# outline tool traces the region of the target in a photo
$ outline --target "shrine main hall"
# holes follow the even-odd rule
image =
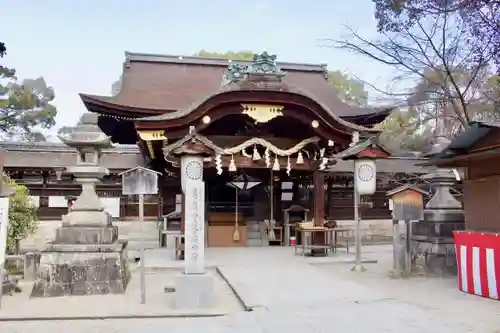
[[[208,246],[235,246],[250,245],[251,238],[248,225],[272,222],[280,226],[287,220],[313,221],[316,226],[331,220],[353,220],[353,162],[337,160],[337,154],[360,142],[377,137],[380,131],[375,127],[391,113],[392,108],[375,108],[351,106],[340,100],[328,82],[327,65],[279,62],[269,53],[255,54],[252,61],[235,61],[213,58],[132,53],[126,52],[120,88],[114,96],[100,96],[81,93],[80,97],[87,110],[98,115],[99,128],[114,142],[114,147],[103,151],[103,164],[111,171],[96,188],[105,208],[116,220],[136,219],[138,212],[138,197],[121,195],[120,173],[135,166],[145,166],[160,173],[158,195],[147,195],[145,201],[145,215],[148,220],[158,220],[165,216],[182,215],[183,198],[180,171],[180,155],[194,151],[203,155],[203,174]],[[81,189],[64,170],[76,162],[76,152],[59,143],[24,143],[2,142],[0,147],[6,150],[5,171],[18,183],[27,185],[39,208],[39,219],[56,220],[66,212],[68,198],[77,195]],[[378,220],[391,219],[386,194],[390,182],[406,175],[425,173],[413,157],[399,158],[386,151],[384,158],[377,161],[377,192],[362,199],[370,208],[363,211],[363,219]],[[231,238],[235,227],[241,230],[239,240]]]

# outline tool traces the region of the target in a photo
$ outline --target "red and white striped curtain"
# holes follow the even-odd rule
[[[464,292],[480,296],[499,300],[500,286],[500,234],[496,233],[487,233],[463,231],[455,231],[454,236],[457,256],[459,289]]]

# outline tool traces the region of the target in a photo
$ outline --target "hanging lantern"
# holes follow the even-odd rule
[[[291,165],[290,156],[288,156],[287,161],[287,165],[286,172],[289,177],[290,175],[291,169]]]
[[[232,154],[231,159],[228,169],[229,172],[236,172],[237,170],[233,155]]]
[[[238,219],[239,218],[238,203],[238,191],[246,191],[262,183],[261,181],[255,178],[246,175],[243,173],[238,176],[231,181],[225,184],[232,187],[236,190],[235,207],[235,220],[233,236],[233,241],[237,242],[240,240],[240,236],[239,227],[240,227]]]
[[[252,160],[256,161],[261,159],[261,157],[255,145],[254,144],[253,153]]]
[[[267,147],[264,154],[265,164],[266,162],[266,167],[268,167],[269,168],[271,164],[270,159],[270,155],[269,150]]]
[[[299,151],[296,162],[296,164],[304,164],[304,160],[303,157],[302,152]]]
[[[274,171],[278,171],[280,170],[279,159],[278,161],[278,156],[276,156],[272,169]]]
[[[328,145],[329,147],[333,147],[334,145],[334,141],[332,140],[328,140]]]

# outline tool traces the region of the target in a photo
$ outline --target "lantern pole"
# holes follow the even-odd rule
[[[355,263],[351,270],[354,271],[361,271],[359,272],[366,271],[362,264],[361,255],[361,222],[360,215],[359,211],[360,199],[359,193],[355,181],[354,183],[354,217],[356,225],[355,226],[355,246],[356,250],[355,257]],[[355,172],[355,178],[357,173],[356,168],[354,168]]]
[[[139,229],[140,236],[139,234],[140,240],[140,281],[141,299],[141,304],[146,304],[146,296],[145,273],[145,252],[144,235],[143,231],[144,217],[144,194],[139,194],[139,224],[140,231]]]
[[[274,184],[273,175],[273,171],[271,168],[270,173],[270,196],[270,225],[271,227],[274,219]]]

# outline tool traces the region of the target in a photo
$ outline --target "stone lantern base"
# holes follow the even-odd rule
[[[62,227],[58,228],[55,241],[47,245],[41,254],[40,264],[37,276],[35,280],[31,295],[33,297],[47,297],[77,295],[86,295],[120,293],[124,293],[130,277],[127,264],[127,241],[118,239],[118,228],[110,223],[106,226],[88,225],[78,225],[63,223]]]

